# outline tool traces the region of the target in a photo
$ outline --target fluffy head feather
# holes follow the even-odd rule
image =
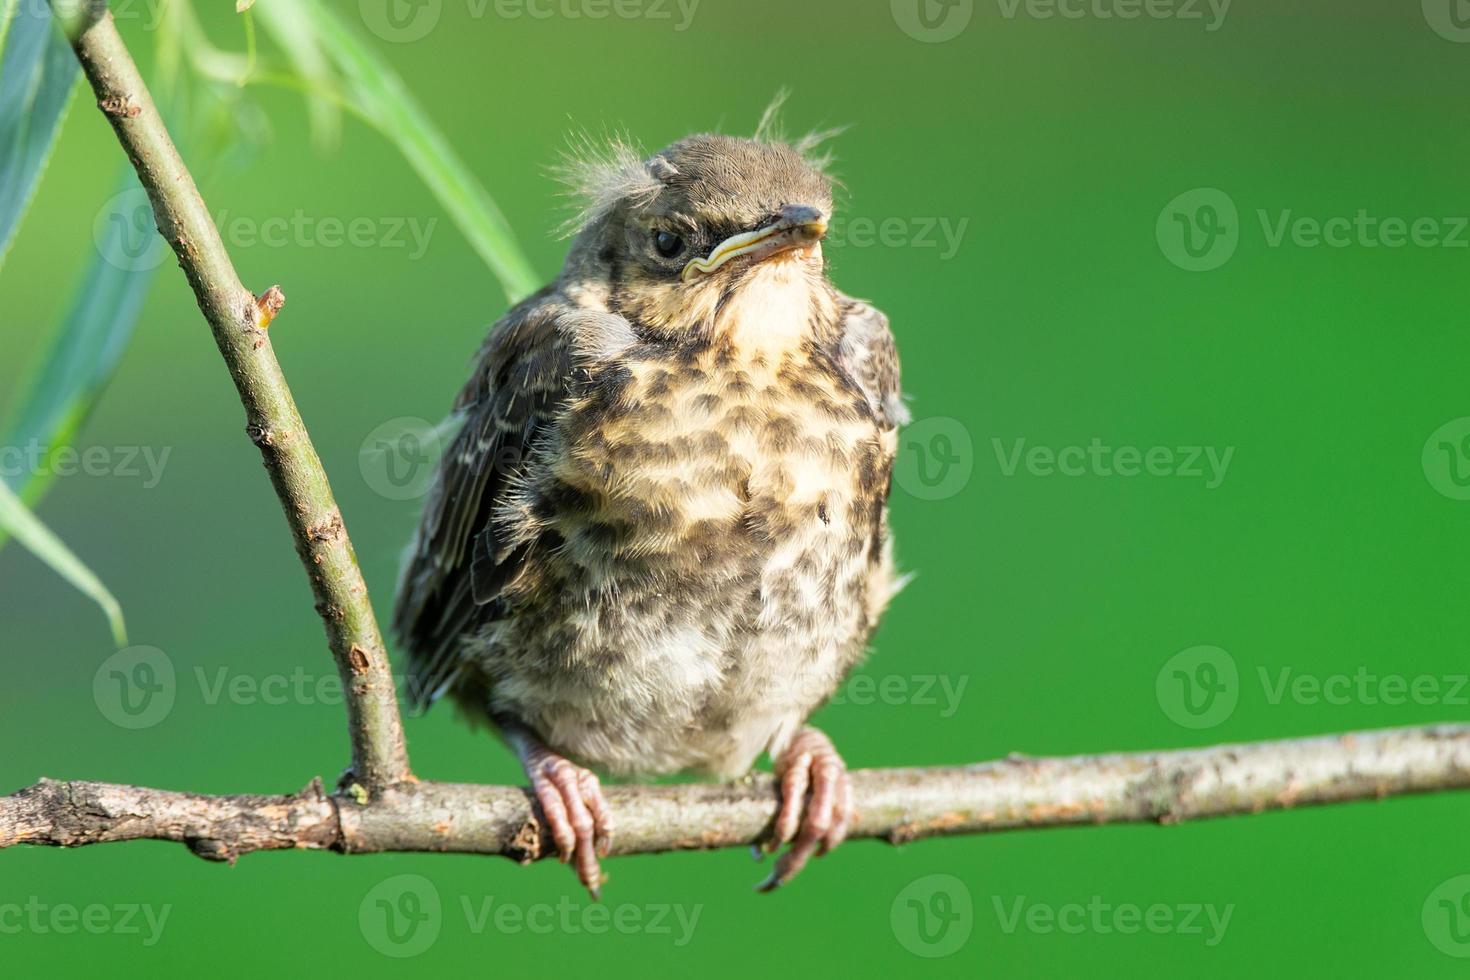
[[[574,235],[603,219],[624,203],[636,209],[651,203],[665,187],[677,181],[682,172],[670,158],[671,151],[701,137],[691,137],[649,158],[639,144],[625,133],[614,133],[599,139],[585,132],[573,135],[553,173],[565,187],[567,196],[575,202],[574,213],[559,229],[566,236]],[[753,142],[791,150],[813,171],[825,177],[834,157],[821,147],[843,131],[842,127],[816,131],[789,139],[779,114],[789,94],[782,90],[764,112],[752,138]]]
[[[585,132],[569,138],[569,144],[553,173],[565,187],[567,195],[576,202],[576,211],[562,226],[563,235],[574,234],[603,218],[625,200],[639,205],[645,203],[657,195],[663,184],[649,166],[640,146],[627,135],[614,133],[601,141]]]

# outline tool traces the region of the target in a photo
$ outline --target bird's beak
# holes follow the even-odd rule
[[[733,236],[716,247],[708,257],[693,260],[683,269],[682,278],[686,283],[699,275],[712,273],[734,259],[749,255],[757,262],[788,251],[816,244],[824,238],[828,229],[827,217],[820,209],[806,206],[786,206],[775,220],[758,229]]]

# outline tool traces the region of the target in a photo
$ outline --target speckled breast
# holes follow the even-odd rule
[[[824,700],[860,654],[871,627],[873,589],[888,589],[883,511],[891,451],[865,400],[825,355],[809,345],[775,358],[762,354],[743,357],[726,342],[686,356],[631,358],[610,377],[593,378],[562,419],[563,442],[554,452],[539,492],[540,519],[556,543],[535,594],[557,596],[556,602],[518,610],[506,645],[533,653],[499,658],[496,700],[526,714],[551,744],[609,770],[743,772],[760,752]]]

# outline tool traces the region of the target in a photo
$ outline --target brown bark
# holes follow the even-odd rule
[[[1392,730],[1171,752],[1037,759],[1020,758],[956,768],[865,770],[853,773],[859,815],[851,835],[903,843],[926,836],[1127,822],[1172,822],[1470,787],[1470,724]],[[529,862],[555,852],[526,789],[413,781],[386,788],[365,804],[349,793],[327,796],[318,781],[292,796],[211,796],[97,783],[45,781],[0,800],[0,848],[22,843],[67,846],[146,838],[180,841],[204,858],[230,861],[249,851],[290,848],[329,849],[342,852],[421,851],[495,854]],[[777,797],[769,775],[729,785],[611,786],[607,794],[617,828],[614,855],[752,845],[762,840],[775,814]]]

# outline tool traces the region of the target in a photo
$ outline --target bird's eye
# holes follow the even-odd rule
[[[672,232],[664,230],[655,233],[654,238],[655,248],[663,258],[672,258],[684,251],[685,245],[683,238]]]

